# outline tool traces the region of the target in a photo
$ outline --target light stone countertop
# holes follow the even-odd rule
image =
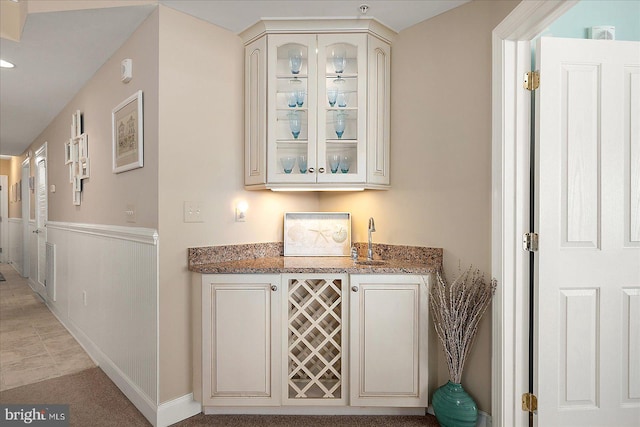
[[[269,274],[292,273],[336,273],[359,274],[425,274],[434,273],[442,269],[442,249],[409,246],[374,244],[374,259],[385,261],[380,265],[370,265],[356,264],[350,257],[282,257],[282,243],[261,243],[257,244],[189,248],[188,258],[190,271],[203,274]],[[355,243],[361,261],[365,258],[367,247],[366,243]]]

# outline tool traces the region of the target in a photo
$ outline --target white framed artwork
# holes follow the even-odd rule
[[[143,91],[138,91],[122,102],[112,110],[112,144],[113,160],[112,169],[113,173],[119,173],[143,167]]]

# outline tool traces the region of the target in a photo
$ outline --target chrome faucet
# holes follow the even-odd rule
[[[375,226],[374,218],[370,216],[368,224],[368,246],[367,259],[369,260],[373,260],[372,239],[372,235],[371,233],[376,231]]]

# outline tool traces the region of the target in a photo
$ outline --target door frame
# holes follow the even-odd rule
[[[28,181],[31,174],[31,156],[29,155],[21,162],[20,177],[22,182],[21,189],[21,202],[22,228],[23,233],[22,240],[22,269],[21,273],[22,277],[27,278],[29,277],[30,269],[30,235],[29,231],[30,209],[30,198],[28,186]]]
[[[555,20],[576,4],[578,0],[530,0],[521,2],[494,30],[492,36],[492,276],[499,280],[492,306],[492,425],[498,427],[504,426],[525,427],[529,422],[528,413],[521,410],[520,395],[528,391],[529,277],[528,253],[522,250],[520,243],[524,232],[529,231],[529,174],[531,110],[530,93],[522,89],[522,77],[531,67],[531,41]]]
[[[0,175],[0,248],[2,248],[2,252],[0,252],[0,263],[4,263],[8,262],[8,255],[9,251],[8,246],[8,175]]]

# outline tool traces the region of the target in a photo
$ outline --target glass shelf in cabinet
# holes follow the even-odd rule
[[[339,73],[326,73],[326,78],[329,79],[336,79],[340,78],[345,79],[353,79],[358,77],[358,73],[337,74]]]
[[[342,139],[332,138],[328,138],[327,140],[326,138],[326,143],[331,144],[333,144],[341,146],[350,145],[354,146],[358,144],[358,139],[356,138]]]
[[[290,74],[276,74],[276,78],[279,79],[285,79],[289,80],[298,79],[307,79],[307,74],[294,74],[288,73]]]

